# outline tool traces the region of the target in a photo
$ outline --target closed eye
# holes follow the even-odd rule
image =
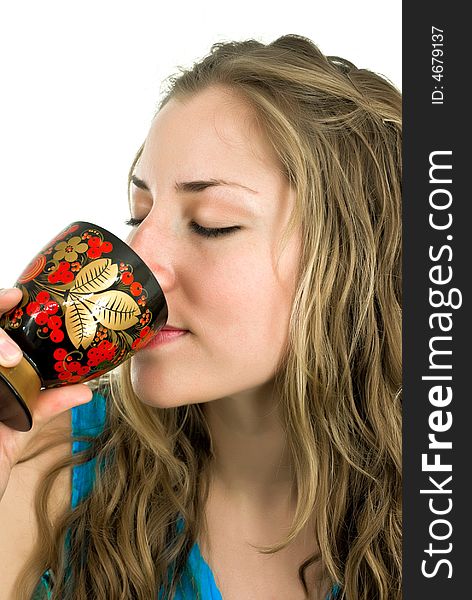
[[[242,228],[239,226],[235,226],[224,228],[204,228],[194,221],[190,222],[190,228],[196,233],[201,236],[209,238],[212,237],[218,237],[224,235],[226,235]],[[138,219],[134,218],[131,218],[125,222],[125,224],[133,227],[137,226],[142,223],[143,220]]]
[[[131,217],[130,219],[125,221],[125,225],[131,226],[132,227],[136,227],[140,225],[143,221],[143,219],[138,219]]]
[[[202,236],[207,237],[217,237],[222,235],[226,235],[242,228],[239,226],[235,226],[224,228],[205,228],[201,226],[193,220],[190,224],[191,229],[196,233]]]

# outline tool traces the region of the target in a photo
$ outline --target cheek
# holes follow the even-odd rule
[[[287,265],[282,260],[277,273],[274,269],[272,255],[268,247],[245,247],[244,251],[235,255],[223,257],[205,268],[202,264],[193,271],[194,281],[198,282],[191,290],[196,320],[202,324],[206,340],[211,341],[221,351],[230,353],[232,349],[238,348],[245,353],[254,353],[280,346],[286,338],[292,295],[291,282],[287,280]],[[284,276],[280,278],[280,269],[285,269]]]

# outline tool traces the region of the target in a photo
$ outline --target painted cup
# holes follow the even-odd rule
[[[90,381],[115,368],[145,346],[167,322],[167,303],[159,283],[142,259],[124,242],[100,226],[85,222],[74,222],[64,229],[39,252],[24,270],[15,284],[24,294],[20,303],[0,318],[0,325],[24,352],[20,365],[12,368],[0,367],[0,420],[18,431],[28,431],[32,426],[32,417],[29,406],[42,388],[54,388],[74,383]]]

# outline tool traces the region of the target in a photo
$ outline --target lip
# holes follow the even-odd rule
[[[161,331],[187,331],[189,330],[180,329],[182,328],[175,327],[171,325],[167,325],[160,330]]]
[[[151,349],[162,345],[167,344],[183,336],[189,332],[188,330],[176,329],[170,329],[163,328],[153,336],[153,337],[146,346],[145,350]]]

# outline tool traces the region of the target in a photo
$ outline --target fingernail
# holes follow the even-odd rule
[[[17,360],[22,352],[14,348],[7,347],[6,345],[0,345],[0,355],[2,359],[8,362]]]
[[[19,289],[17,288],[0,288],[0,296],[2,296],[7,294],[14,289]]]
[[[4,360],[9,361],[13,361],[19,358],[22,353],[21,349],[15,344],[7,339],[0,339],[0,355]],[[5,337],[2,331],[2,338]]]

